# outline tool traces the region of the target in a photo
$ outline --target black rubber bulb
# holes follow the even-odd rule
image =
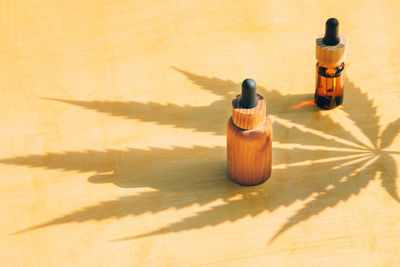
[[[326,24],[325,35],[323,39],[323,43],[329,46],[333,46],[338,44],[340,42],[339,31],[339,24],[338,20],[334,18],[331,18],[327,20]]]
[[[256,107],[258,105],[258,101],[256,89],[256,82],[252,79],[247,78],[243,81],[242,86],[242,92],[241,97],[239,103],[242,108],[246,108],[248,109]]]

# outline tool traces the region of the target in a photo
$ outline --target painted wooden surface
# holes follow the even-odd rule
[[[0,85],[1,91],[0,106],[0,257],[2,266],[196,266],[209,264],[221,266],[399,266],[400,236],[399,170],[400,156],[400,1],[376,1],[284,1],[130,1],[126,0],[96,1],[5,0],[0,2]],[[267,101],[267,111],[273,123],[273,175],[262,186],[244,187],[232,183],[226,176],[225,126],[231,112],[231,100],[240,90],[240,82],[247,77],[255,79]],[[335,110],[322,111],[309,104],[314,92],[315,73],[315,38],[323,32],[326,19],[333,16],[339,19],[341,33],[346,34],[348,44],[344,104]]]

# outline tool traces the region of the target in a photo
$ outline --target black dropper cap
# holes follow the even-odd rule
[[[333,46],[338,44],[340,41],[338,30],[339,30],[339,24],[338,20],[334,18],[331,18],[327,20],[326,23],[325,35],[323,39],[323,43],[329,46]]]
[[[248,78],[243,81],[242,86],[242,92],[241,97],[239,103],[242,108],[244,108],[248,109],[253,108],[258,105],[258,101],[256,89],[256,82],[252,79]]]

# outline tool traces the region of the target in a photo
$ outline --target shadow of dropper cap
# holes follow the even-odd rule
[[[250,109],[255,107],[258,105],[258,101],[256,87],[256,82],[252,79],[248,78],[243,81],[242,86],[242,91],[239,103],[241,108],[243,108]]]

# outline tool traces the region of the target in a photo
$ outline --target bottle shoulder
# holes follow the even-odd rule
[[[324,65],[317,62],[316,66],[317,70],[317,73],[322,76],[328,78],[332,78],[341,76],[345,67],[345,64],[343,63],[339,65],[331,66]]]

